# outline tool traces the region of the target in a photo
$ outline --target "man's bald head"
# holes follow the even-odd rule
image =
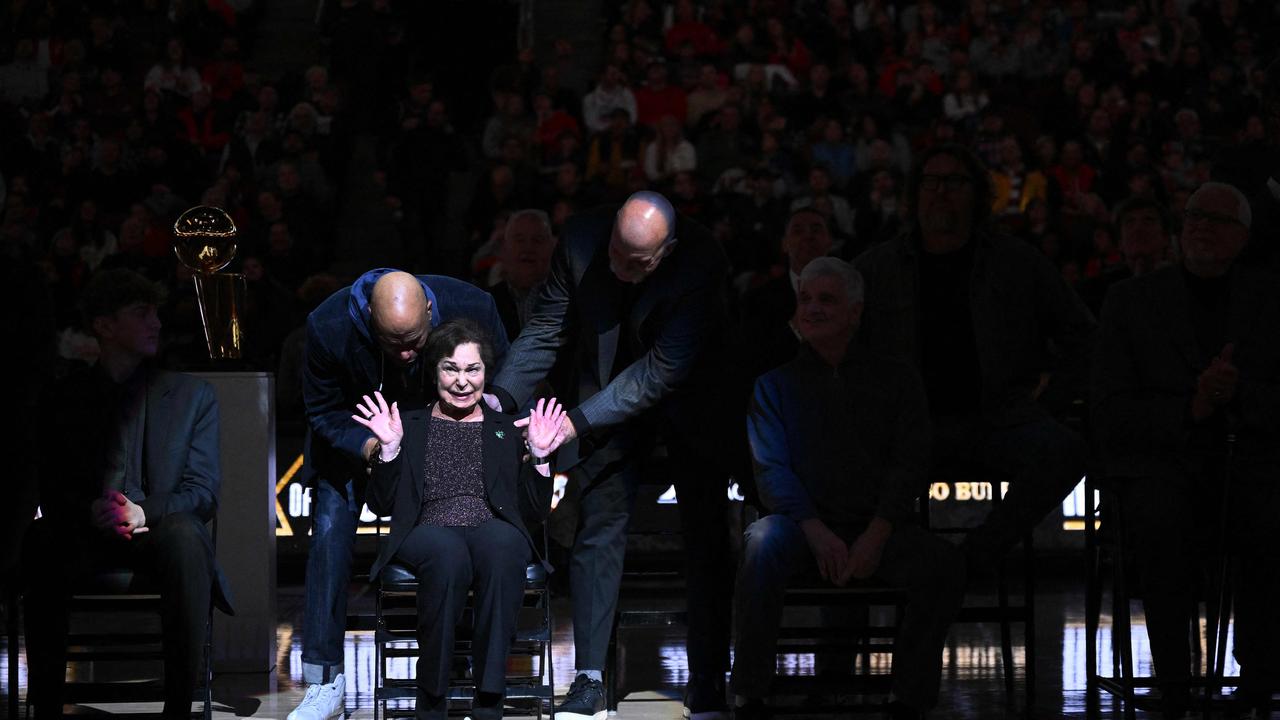
[[[431,322],[431,305],[421,284],[415,276],[401,271],[393,271],[382,276],[375,282],[369,298],[369,306],[373,335],[387,356],[398,364],[409,365],[414,361],[429,335]]]
[[[655,270],[662,258],[669,253],[676,241],[675,236],[676,218],[674,209],[665,197],[655,192],[641,191],[630,196],[619,211],[615,221],[609,246],[610,266],[615,275],[624,282],[639,283]]]

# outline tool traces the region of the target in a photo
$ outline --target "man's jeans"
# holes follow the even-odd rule
[[[886,543],[879,567],[872,577],[875,582],[905,588],[908,602],[895,639],[892,678],[893,693],[914,708],[926,711],[936,705],[942,666],[942,655],[948,630],[962,603],[966,581],[965,566],[960,552],[951,544],[912,524],[895,525]],[[796,522],[783,515],[766,515],[745,531],[745,548],[734,597],[735,651],[731,684],[735,694],[751,698],[766,697],[774,677],[778,637],[788,585],[797,583],[823,584],[803,531]],[[848,545],[855,541],[865,525],[831,527]]]
[[[312,503],[313,515],[312,532],[305,581],[306,598],[303,625],[303,682],[310,684],[329,683],[338,674],[343,672],[344,656],[343,642],[346,625],[347,591],[351,575],[354,544],[358,516],[363,503],[363,484],[358,488],[349,479],[341,489],[322,477],[314,485]]]

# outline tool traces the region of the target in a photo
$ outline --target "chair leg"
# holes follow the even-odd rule
[[[1232,605],[1233,601],[1230,575],[1224,575],[1224,582],[1221,594],[1222,599],[1215,622],[1217,640],[1215,656],[1217,660],[1209,675],[1206,696],[1211,699],[1215,695],[1221,696],[1224,682],[1228,633],[1232,611]],[[1208,714],[1210,703],[1206,703],[1206,715]]]
[[[998,572],[998,601],[1000,621],[1002,664],[1002,669],[1006,695],[1006,702],[1012,706],[1014,702],[1014,674],[1011,629],[1011,625],[1009,617],[1009,607],[1007,577],[1002,562]]]
[[[204,720],[212,720],[212,689],[213,673],[212,668],[213,608],[211,604],[207,620],[204,651],[204,691],[202,716]]]
[[[6,619],[8,667],[8,717],[13,718],[18,718],[19,702],[19,679],[18,675],[19,655],[20,602],[17,593],[11,590],[7,590],[5,599],[6,607]]]
[[[1124,576],[1122,555],[1116,560],[1116,574],[1113,586],[1113,622],[1112,643],[1118,652],[1119,664],[1117,676],[1122,684],[1122,703],[1125,720],[1135,720],[1136,716],[1133,661],[1132,653],[1130,613],[1128,590]]]
[[[554,711],[555,687],[554,662],[554,616],[552,610],[550,589],[549,585],[543,594],[544,614],[544,623],[547,630],[547,643],[544,649],[545,658],[546,682],[549,692],[549,704],[547,709],[550,716]],[[542,719],[542,703],[539,699],[538,706],[538,719]]]
[[[1032,535],[1029,531],[1023,541],[1025,549],[1024,588],[1024,610],[1025,614],[1024,635],[1025,661],[1024,679],[1026,684],[1024,714],[1029,718],[1033,717],[1035,705],[1037,675],[1036,670],[1036,632],[1035,601],[1035,553]]]
[[[1100,692],[1098,684],[1098,634],[1100,622],[1100,611],[1102,587],[1101,583],[1099,550],[1097,546],[1096,530],[1093,526],[1095,515],[1092,499],[1092,488],[1087,484],[1086,489],[1085,537],[1086,547],[1086,603],[1085,607],[1086,645],[1086,717],[1093,720],[1100,716]]]
[[[375,590],[375,634],[374,638],[375,654],[375,670],[373,708],[373,720],[379,720],[384,699],[383,692],[383,687],[385,676],[383,636],[384,638],[383,595],[380,587]]]

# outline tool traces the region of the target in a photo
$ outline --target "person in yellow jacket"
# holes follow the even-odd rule
[[[1016,137],[1009,135],[1002,141],[1000,166],[991,170],[992,190],[992,216],[997,217],[1008,214],[1023,214],[1033,199],[1039,199],[1047,202],[1048,184],[1046,176],[1038,170],[1028,168],[1024,161],[1021,147]]]

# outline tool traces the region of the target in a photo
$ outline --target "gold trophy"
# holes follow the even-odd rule
[[[243,336],[240,313],[245,301],[246,285],[243,274],[217,272],[228,265],[235,257],[237,249],[237,230],[231,217],[219,207],[196,206],[185,211],[174,223],[174,250],[179,260],[194,273],[193,279],[210,357],[213,361],[242,359]]]

